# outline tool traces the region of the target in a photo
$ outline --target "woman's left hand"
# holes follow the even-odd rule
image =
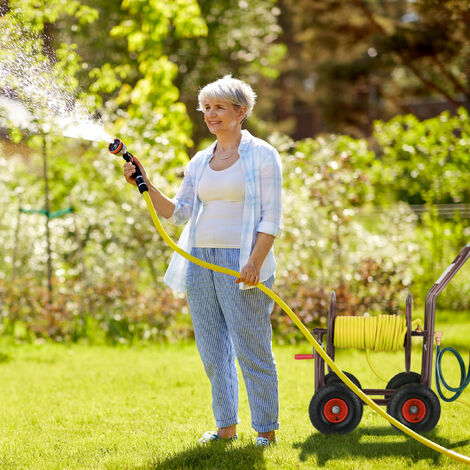
[[[244,282],[243,283],[250,286],[254,286],[258,284],[260,279],[260,268],[253,262],[249,260],[246,265],[242,269],[239,278],[235,280],[235,284],[236,283]]]

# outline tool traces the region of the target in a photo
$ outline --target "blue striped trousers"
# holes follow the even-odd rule
[[[217,427],[227,427],[238,423],[238,379],[235,361],[236,356],[244,379],[251,413],[252,427],[258,432],[267,432],[278,429],[279,401],[277,371],[272,349],[272,331],[270,317],[274,304],[272,300],[258,289],[240,290],[233,277],[189,263],[186,282],[187,296],[198,350],[211,385],[212,395],[212,407]],[[192,248],[192,255],[205,261],[239,271],[239,249],[221,248]],[[274,280],[274,276],[263,283],[270,288]]]

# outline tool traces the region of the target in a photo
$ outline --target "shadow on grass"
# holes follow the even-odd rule
[[[440,464],[442,455],[407,436],[399,433],[390,427],[376,427],[365,429],[357,429],[349,435],[324,435],[320,433],[313,434],[303,442],[294,443],[294,448],[301,449],[299,459],[304,462],[311,456],[316,456],[318,466],[326,466],[329,461],[340,460],[347,457],[379,458],[384,457],[402,457],[410,460],[414,463],[424,460],[431,460],[434,465]],[[426,438],[448,449],[452,449],[469,444],[470,439],[464,441],[454,442],[442,437],[437,436],[436,431],[426,434]],[[395,437],[394,442],[386,442],[387,436]]]
[[[219,442],[204,446],[197,446],[185,449],[185,450],[161,457],[157,457],[143,467],[139,467],[140,470],[175,470],[182,469],[187,470],[232,469],[236,470],[240,469],[247,470],[266,470],[263,454],[264,449],[255,447],[251,444],[240,445],[239,443],[227,444]]]

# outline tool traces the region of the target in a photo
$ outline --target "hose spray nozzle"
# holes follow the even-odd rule
[[[135,172],[132,176],[135,180],[140,193],[142,193],[149,190],[144,180],[143,176],[140,169],[134,162],[134,157],[127,149],[126,145],[119,138],[115,138],[113,142],[109,144],[108,151],[114,155],[122,156],[125,161],[134,163],[136,168]]]
[[[127,148],[120,138],[115,138],[113,142],[109,144],[108,148],[109,152],[115,155],[123,155],[127,152]]]

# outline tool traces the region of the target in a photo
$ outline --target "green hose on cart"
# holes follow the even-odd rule
[[[436,347],[435,373],[436,385],[436,389],[441,399],[446,402],[452,402],[456,400],[460,397],[464,390],[470,383],[470,364],[467,372],[465,366],[463,359],[457,350],[451,347],[440,348],[440,340]],[[447,351],[454,355],[458,362],[460,367],[461,377],[459,386],[455,387],[449,385],[444,379],[442,369],[442,358]],[[450,397],[446,397],[442,391],[441,384],[447,390],[455,393]]]

